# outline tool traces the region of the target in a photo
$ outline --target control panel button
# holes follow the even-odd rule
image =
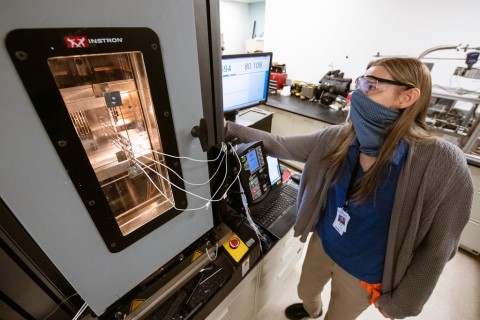
[[[230,239],[229,244],[230,248],[234,249],[238,248],[238,247],[240,244],[240,240],[238,238],[234,237]]]

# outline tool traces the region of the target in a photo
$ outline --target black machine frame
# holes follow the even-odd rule
[[[86,153],[71,121],[65,104],[47,62],[51,57],[96,54],[105,54],[140,51],[143,56],[157,122],[162,137],[170,142],[163,145],[164,153],[175,156],[179,156],[164,70],[159,38],[156,33],[148,28],[56,28],[52,29],[17,29],[10,32],[6,39],[7,49],[34,106],[56,151],[91,217],[109,250],[113,252],[119,252],[181,213],[188,206],[185,192],[181,191],[183,187],[181,163],[172,157],[165,157],[166,165],[177,173],[170,175],[170,182],[180,188],[171,188],[176,207],[170,209],[146,224],[124,236],[114,218],[106,198],[102,191],[94,171],[91,167]],[[122,41],[104,41],[84,47],[68,48],[64,40],[65,36],[84,36],[94,39],[122,39]]]

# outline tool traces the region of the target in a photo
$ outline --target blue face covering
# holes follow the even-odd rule
[[[383,134],[388,126],[392,124],[399,116],[399,111],[389,109],[371,100],[359,90],[355,90],[351,95],[350,119],[351,119],[356,135],[360,145],[360,151],[370,156],[377,156],[379,152],[382,142]]]

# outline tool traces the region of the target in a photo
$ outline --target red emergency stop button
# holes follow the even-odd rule
[[[238,238],[234,237],[230,239],[229,244],[230,248],[234,249],[238,248],[238,247],[240,244],[240,240]]]

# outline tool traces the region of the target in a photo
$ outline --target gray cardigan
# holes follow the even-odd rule
[[[469,219],[473,195],[473,185],[464,154],[457,146],[440,139],[434,143],[409,145],[406,162],[399,176],[390,223],[382,284],[382,294],[377,300],[381,308],[392,317],[398,319],[418,315],[431,294],[445,265],[456,253],[462,231]],[[267,153],[277,158],[293,160],[305,163],[299,189],[297,205],[297,220],[294,228],[295,234],[303,242],[314,229],[326,202],[327,192],[332,180],[332,174],[327,175],[321,160],[331,149],[338,136],[341,126],[334,126],[306,135],[284,137],[245,127],[228,121],[226,139],[236,136],[242,142],[262,140]]]

